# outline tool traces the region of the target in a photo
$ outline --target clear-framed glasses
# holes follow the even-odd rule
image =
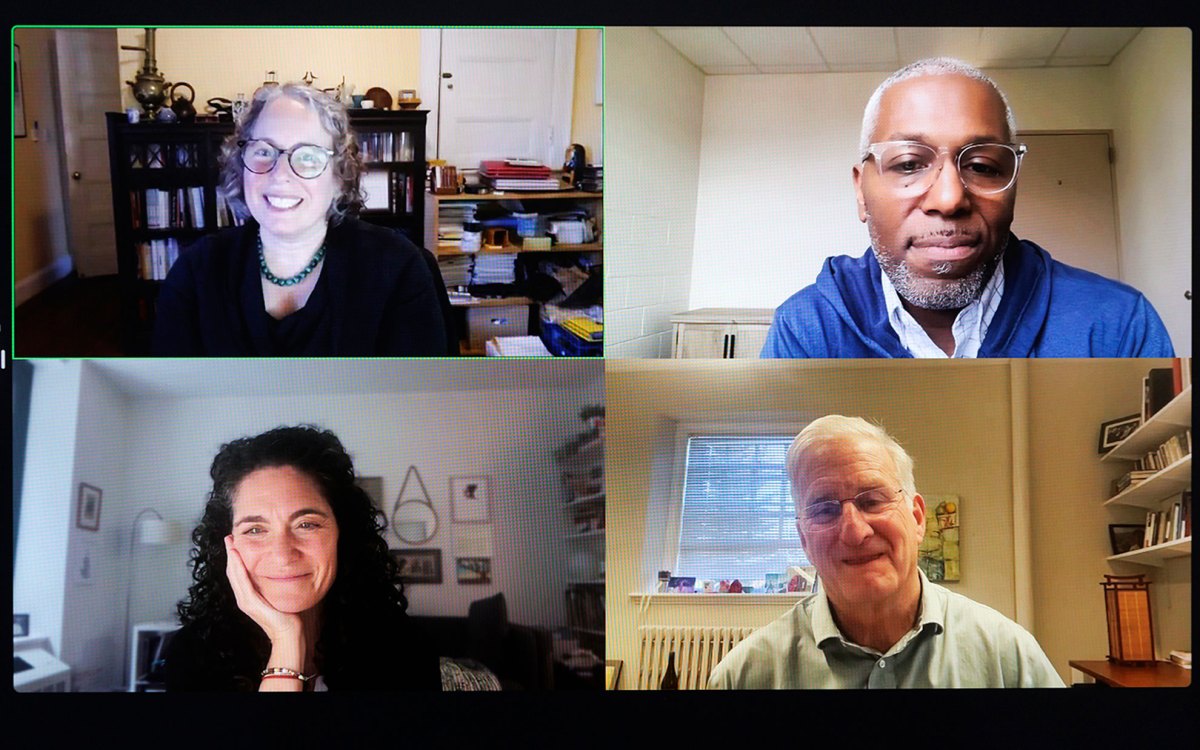
[[[875,159],[883,185],[899,197],[913,197],[924,194],[931,188],[951,154],[948,147],[937,149],[917,141],[886,141],[871,144],[868,148],[869,156]],[[953,156],[958,175],[965,189],[977,195],[990,195],[1005,191],[1015,183],[1021,161],[1027,150],[1026,144],[976,143],[964,146]]]
[[[252,139],[239,142],[241,160],[246,169],[257,174],[266,174],[273,170],[280,155],[287,154],[289,163],[294,173],[299,177],[305,179],[314,179],[324,173],[335,151],[311,144],[301,144],[287,150],[280,149],[265,140]]]
[[[821,531],[835,527],[840,523],[843,513],[843,505],[848,502],[853,503],[861,515],[867,520],[880,518],[891,512],[899,503],[902,497],[901,491],[884,488],[873,488],[862,492],[851,498],[843,500],[825,500],[806,505],[799,514],[800,525],[807,531]]]

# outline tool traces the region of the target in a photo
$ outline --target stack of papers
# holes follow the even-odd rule
[[[515,269],[516,255],[505,253],[486,253],[475,256],[471,278],[471,284],[512,284],[515,279]]]
[[[473,257],[469,255],[456,255],[454,256],[446,256],[439,258],[439,267],[444,283],[448,287],[467,286],[470,282],[471,269]]]
[[[553,356],[538,336],[516,336],[514,337],[494,337],[486,342],[485,347],[487,356]]]
[[[526,160],[486,160],[481,162],[479,173],[480,182],[496,190],[528,191],[559,190],[561,186],[548,167]]]

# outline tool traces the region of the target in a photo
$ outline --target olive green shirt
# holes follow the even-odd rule
[[[916,625],[885,653],[849,642],[836,627],[824,588],[806,598],[782,616],[759,629],[731,650],[712,672],[707,686],[711,689],[885,688],[963,687],[968,688],[1037,687],[1064,687],[1062,680],[1032,635],[997,611],[932,583],[920,572],[922,591]]]

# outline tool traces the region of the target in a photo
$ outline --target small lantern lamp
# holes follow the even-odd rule
[[[1109,640],[1109,660],[1121,664],[1142,664],[1151,663],[1155,660],[1149,589],[1149,583],[1143,574],[1131,576],[1104,575],[1105,581],[1101,584],[1104,588]]]

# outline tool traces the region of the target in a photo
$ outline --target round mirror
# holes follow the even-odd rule
[[[415,500],[396,503],[391,519],[391,526],[396,535],[407,544],[422,544],[432,538],[436,532],[438,521],[436,513],[429,504]]]

